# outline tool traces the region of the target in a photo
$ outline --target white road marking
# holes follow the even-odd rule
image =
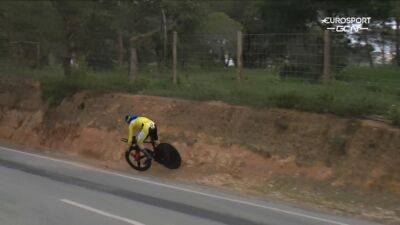
[[[59,200],[67,204],[84,209],[101,215],[114,219],[125,222],[126,223],[134,225],[145,225],[145,224],[123,217],[118,216],[104,211],[93,208],[89,206],[78,203],[67,199],[61,199]]]
[[[45,159],[53,161],[67,164],[86,169],[100,172],[125,178],[132,180],[139,181],[145,183],[156,185],[172,189],[183,191],[213,198],[228,201],[242,204],[250,206],[262,208],[277,212],[283,213],[285,214],[297,216],[331,224],[342,225],[351,225],[346,223],[314,216],[308,215],[303,213],[291,211],[269,206],[259,204],[241,200],[232,198],[225,197],[193,190],[186,188],[171,185],[149,180],[137,177],[131,176],[126,175],[115,172],[109,171],[102,169],[78,163],[65,160],[57,159],[41,155],[26,152],[8,148],[4,147],[0,147],[0,150],[10,151],[39,158]]]

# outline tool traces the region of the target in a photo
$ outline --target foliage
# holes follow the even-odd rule
[[[393,122],[393,124],[400,127],[400,106],[398,105],[392,105],[388,111],[387,113],[387,117]]]
[[[104,1],[100,0],[86,1],[43,0],[39,1],[0,1],[0,73],[5,74],[20,75],[40,80],[44,88],[44,97],[55,104],[78,90],[109,91],[120,91],[177,97],[201,100],[222,100],[230,103],[263,107],[279,107],[349,116],[376,114],[385,115],[398,124],[398,109],[390,106],[399,105],[400,85],[398,68],[372,66],[373,46],[398,43],[398,39],[389,39],[384,34],[393,34],[393,30],[387,28],[385,22],[399,17],[399,4],[395,2],[371,0],[349,1],[305,0],[299,8],[297,0],[231,1],[209,1],[189,0],[181,1],[159,0],[133,1]],[[353,37],[357,44],[345,35],[332,35],[332,70],[337,80],[325,85],[309,80],[318,78],[323,62],[323,51],[317,46],[322,46],[324,27],[319,23],[323,16],[350,15],[355,16],[370,16],[374,18],[374,33],[378,38],[373,40],[361,35]],[[174,29],[179,32],[179,56],[181,68],[194,67],[194,71],[180,71],[179,85],[171,85],[167,68],[156,76],[145,71],[145,66],[159,67],[162,60],[171,58],[171,33]],[[244,71],[245,78],[241,84],[236,83],[233,70],[226,67],[225,54],[235,60],[236,30],[252,33],[268,33],[268,35],[244,35],[244,68],[263,68]],[[128,81],[126,65],[130,57],[129,48],[136,44],[141,73],[137,81]],[[348,68],[350,54],[361,54],[370,60],[372,68]],[[154,30],[154,35],[139,44],[130,40]],[[195,63],[188,65],[184,64],[185,59],[196,59]],[[213,71],[209,69],[214,64],[219,65],[220,71]],[[167,38],[160,31],[167,25]],[[70,76],[62,76],[63,69]],[[270,62],[274,67],[264,66]],[[36,67],[27,70],[26,66]],[[164,24],[163,14],[167,18]],[[163,62],[165,66],[171,63]]]
[[[263,30],[264,22],[261,17],[261,6],[265,3],[262,1],[210,1],[209,4],[211,9],[213,9],[217,12],[223,12],[229,16],[229,17],[238,22],[243,26],[242,30],[246,33],[264,33],[265,31]]]
[[[166,13],[169,20],[168,25],[181,34],[190,34],[195,31],[201,22],[202,18],[207,17],[206,6],[207,2],[203,1],[189,0],[182,1],[178,1],[162,0],[160,6],[162,8],[166,10]]]
[[[116,50],[114,41],[117,37],[117,32],[115,26],[115,16],[111,12],[113,5],[109,6],[110,2],[105,2],[102,4],[96,5],[90,15],[85,24],[84,49],[87,66],[92,69],[97,70],[102,70],[111,69],[113,66],[113,61],[116,57]]]
[[[194,60],[200,60],[203,67],[207,67],[215,63],[222,65],[225,63],[224,58],[225,54],[234,56],[236,47],[236,35],[238,31],[243,29],[242,25],[222,12],[210,13],[203,21],[202,21],[194,35],[189,35],[187,39],[183,39],[181,43],[189,54],[191,51],[196,52],[205,52],[199,58],[199,56]]]
[[[218,42],[224,39],[231,44],[235,38],[234,31],[239,30],[252,33],[281,32],[321,33],[319,21],[321,16],[354,14],[372,16],[378,25],[391,18],[389,14],[398,15],[396,2],[384,2],[372,0],[334,2],[326,0],[307,0],[302,2],[302,7],[292,7],[299,3],[293,0],[276,1],[272,0],[256,1],[204,1],[192,0],[180,1],[158,0],[134,1],[103,1],[99,0],[85,1],[41,0],[43,1],[0,1],[0,45],[2,57],[11,59],[11,52],[6,49],[6,43],[22,41],[36,42],[40,43],[40,66],[45,66],[55,59],[56,63],[64,65],[64,69],[68,69],[71,60],[77,62],[77,66],[86,66],[95,70],[104,70],[111,69],[115,66],[115,62],[124,59],[127,63],[129,59],[128,47],[130,38],[162,27],[162,11],[166,17],[168,31],[175,30],[181,35],[204,33],[214,34],[221,33],[227,35],[215,41],[210,41],[214,52],[220,51]],[[160,32],[153,36],[153,40],[140,46],[139,53],[139,61],[158,62],[161,58],[164,38]],[[14,60],[15,64],[28,65],[24,61],[31,61],[36,47],[25,46],[27,53],[31,50],[32,54],[22,54]],[[268,42],[282,41],[284,45],[290,46],[294,42],[299,41],[307,44],[316,40],[296,39],[281,40],[271,38]],[[248,49],[244,46],[246,52],[270,52],[275,50],[265,47],[264,42],[256,49]],[[282,48],[275,51],[285,57],[290,57],[291,53],[287,49]],[[307,54],[311,50],[306,47],[301,50],[301,54]],[[232,46],[222,46],[232,55]],[[187,41],[194,45],[198,44],[196,40]],[[346,49],[350,43],[344,43],[342,49]],[[170,50],[165,48],[167,56],[170,56]],[[251,59],[245,66],[252,66]],[[339,62],[340,65],[346,65],[346,62]],[[298,63],[303,65],[303,60]]]
[[[238,22],[234,20],[224,13],[222,12],[217,12],[209,14],[205,19],[204,19],[196,33],[203,34],[201,33],[212,34],[220,34],[235,35],[238,30],[242,30],[243,29],[242,25]]]
[[[60,26],[60,17],[53,9],[52,4],[48,1],[42,1],[38,2],[30,1],[0,1],[0,45],[2,45],[0,56],[8,58],[9,63],[16,65],[32,65],[31,61],[36,59],[36,45],[28,44],[31,42],[40,43],[41,57],[41,65],[35,65],[38,66],[42,66],[46,60],[49,53],[55,51],[55,47],[54,43],[61,39]],[[19,48],[24,48],[24,52],[15,51]]]
[[[43,88],[43,98],[47,100],[51,105],[56,105],[60,103],[63,99],[68,97],[76,93],[76,92],[84,90],[100,92],[123,92],[136,93],[143,89],[147,87],[147,83],[143,80],[139,80],[135,82],[127,81],[126,76],[119,75],[114,72],[110,74],[105,73],[100,75],[99,74],[87,73],[78,74],[66,77],[54,77],[48,76],[39,78],[42,84]]]
[[[69,65],[72,59],[75,63],[75,67],[83,65],[95,70],[111,69],[114,65],[116,60],[116,47],[121,33],[124,47],[129,45],[130,38],[160,27],[161,9],[166,11],[168,26],[183,33],[190,32],[195,29],[200,19],[203,15],[201,10],[202,4],[197,1],[163,1],[159,0],[139,1],[83,1],[44,0],[40,1],[0,1],[0,38],[1,56],[10,58],[11,53],[6,51],[7,46],[2,46],[8,43],[23,41],[40,43],[40,49],[41,61],[43,65],[49,64],[52,57],[56,58],[56,63],[63,65],[65,70],[70,70]],[[151,52],[156,45],[150,45],[143,48]],[[34,51],[31,55],[36,56],[36,45],[34,48],[30,47],[29,51]],[[18,58],[14,63],[21,64],[24,59]],[[124,55],[129,56],[125,47],[125,51]]]
[[[271,0],[266,0],[261,7],[261,15],[264,22],[264,31],[269,32],[281,33],[290,32],[303,32],[309,29],[307,25],[308,24],[313,21],[317,18],[317,11],[314,7],[314,3],[310,0],[303,1],[301,7],[296,7],[296,5],[300,3],[296,0],[277,1]]]

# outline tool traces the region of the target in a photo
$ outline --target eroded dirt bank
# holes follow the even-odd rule
[[[41,101],[40,85],[32,82],[19,82],[13,86],[0,84],[0,138],[33,147],[54,149],[89,158],[127,166],[123,161],[124,143],[120,142],[120,138],[126,136],[126,127],[122,120],[127,111],[150,117],[157,122],[161,141],[170,142],[178,148],[183,157],[183,167],[179,170],[170,172],[158,167],[152,173],[162,173],[166,176],[250,192],[266,193],[279,188],[296,188],[300,185],[307,187],[321,187],[329,192],[339,190],[373,191],[397,196],[397,203],[400,196],[400,129],[381,123],[370,121],[352,120],[331,116],[277,109],[252,109],[247,107],[233,106],[218,102],[196,102],[158,97],[108,93],[104,94],[82,92],[64,100],[58,107],[49,107]],[[393,211],[390,215],[396,222],[400,211]]]

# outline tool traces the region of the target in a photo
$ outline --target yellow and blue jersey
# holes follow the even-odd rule
[[[129,123],[128,142],[129,147],[132,143],[133,139],[133,137],[136,137],[136,143],[138,144],[142,144],[147,137],[149,133],[149,128],[155,127],[155,123],[151,120],[145,117],[138,117],[134,119]]]

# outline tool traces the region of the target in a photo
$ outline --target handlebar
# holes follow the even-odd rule
[[[128,142],[128,139],[126,138],[121,138],[121,141],[126,142]],[[145,141],[142,143],[150,143],[151,145],[152,141]]]

